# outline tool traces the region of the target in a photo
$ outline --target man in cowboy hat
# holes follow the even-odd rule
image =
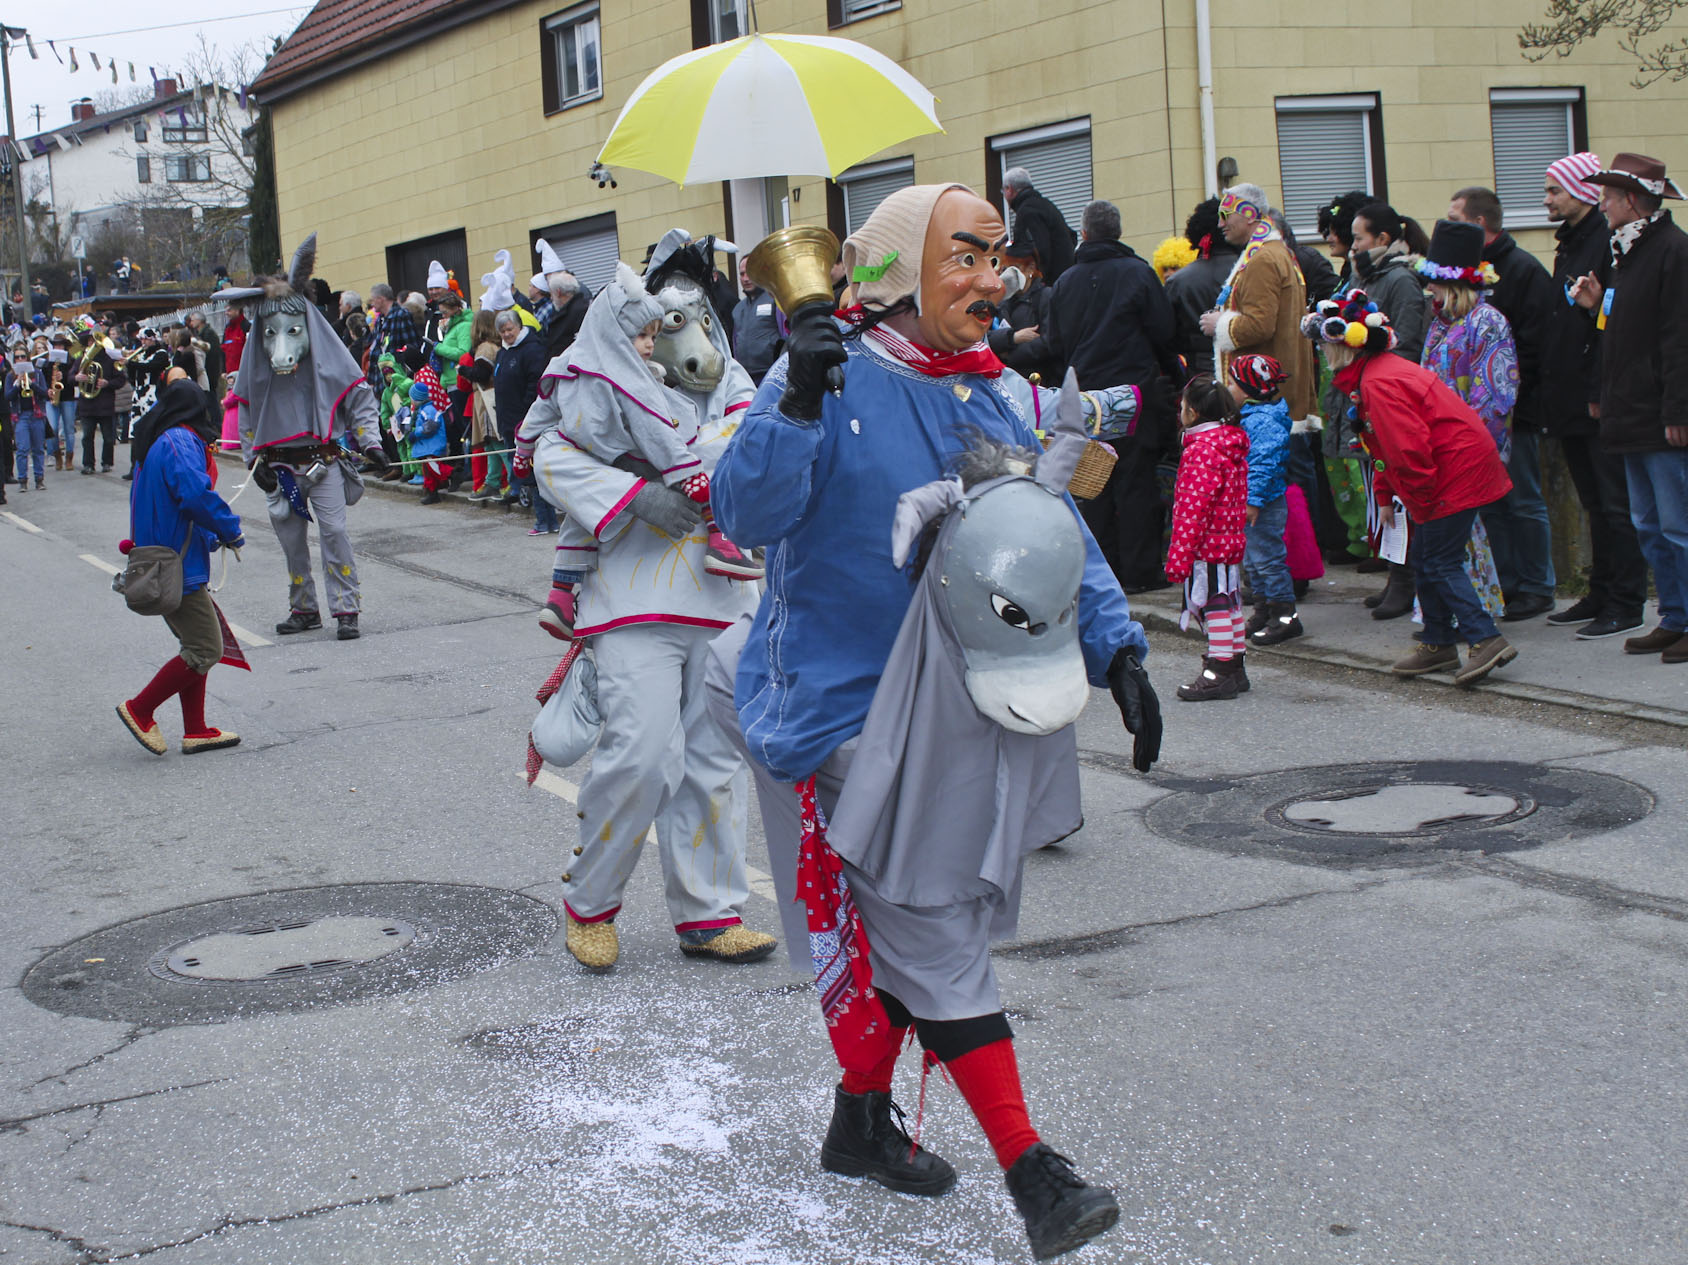
[[[1657,158],[1620,152],[1609,167],[1586,178],[1601,187],[1600,208],[1612,230],[1609,262],[1576,281],[1572,299],[1596,314],[1596,324],[1602,331],[1601,442],[1624,460],[1632,518],[1645,556],[1654,570],[1660,622],[1650,633],[1624,641],[1627,654],[1659,654],[1664,663],[1688,663],[1688,237],[1663,207],[1663,200],[1685,196]]]

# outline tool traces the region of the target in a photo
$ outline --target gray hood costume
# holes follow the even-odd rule
[[[307,522],[316,521],[330,613],[342,620],[341,637],[354,637],[361,598],[356,566],[346,527],[346,508],[362,497],[363,481],[339,440],[347,435],[356,448],[382,463],[375,396],[346,347],[306,295],[316,256],[314,232],[297,248],[286,281],[221,293],[224,298],[250,301],[253,328],[239,374],[238,427],[243,455],[266,494],[272,524],[282,545],[289,574],[290,617],[277,631],[293,633],[315,625],[320,613],[308,546]]]

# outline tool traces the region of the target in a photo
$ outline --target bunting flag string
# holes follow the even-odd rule
[[[69,65],[72,72],[76,72],[79,68],[75,50],[73,46],[67,46],[69,61]]]
[[[63,65],[64,59],[57,51],[54,40],[48,40],[47,43],[50,50],[58,61]]]

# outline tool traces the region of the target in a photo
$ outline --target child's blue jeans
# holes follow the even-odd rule
[[[1243,563],[1256,605],[1266,603],[1293,605],[1295,601],[1293,583],[1287,563],[1287,551],[1284,535],[1287,519],[1287,500],[1281,495],[1274,501],[1259,507],[1256,522],[1246,528],[1246,543]]]

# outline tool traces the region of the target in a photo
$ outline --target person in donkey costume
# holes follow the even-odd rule
[[[237,401],[242,455],[267,498],[269,513],[288,566],[290,613],[275,629],[284,636],[322,627],[322,618],[309,554],[306,523],[316,522],[330,613],[336,618],[338,639],[358,638],[361,601],[356,565],[346,525],[346,509],[363,495],[363,482],[341,442],[347,438],[372,468],[385,469],[388,463],[381,446],[376,399],[356,361],[306,294],[315,261],[316,239],[314,232],[297,248],[286,279],[276,278],[257,288],[224,291],[226,299],[249,300],[257,346],[244,352]]]
[[[910,1029],[957,1086],[990,1140],[1038,1259],[1075,1249],[1113,1224],[1119,1209],[1110,1191],[1088,1184],[1032,1127],[988,946],[1016,928],[1024,855],[1079,828],[1074,720],[1092,683],[1111,687],[1135,738],[1135,766],[1146,771],[1159,753],[1160,711],[1140,662],[1148,647],[1116,581],[1064,489],[1074,454],[1034,459],[1039,441],[986,337],[1002,287],[998,274],[1007,232],[996,209],[962,185],[925,185],[894,191],[845,244],[844,261],[859,297],[843,332],[824,301],[796,307],[787,353],[771,369],[712,478],[719,524],[739,546],[767,548],[767,590],[755,616],[717,639],[708,681],[711,709],[751,759],[789,945],[806,946],[841,1076],[820,1158],[823,1168],[913,1194],[940,1196],[955,1183],[955,1169],[905,1134],[891,1094],[894,1065]],[[1040,396],[1042,416],[1083,413],[1074,386]],[[842,366],[842,390],[827,387]]]

